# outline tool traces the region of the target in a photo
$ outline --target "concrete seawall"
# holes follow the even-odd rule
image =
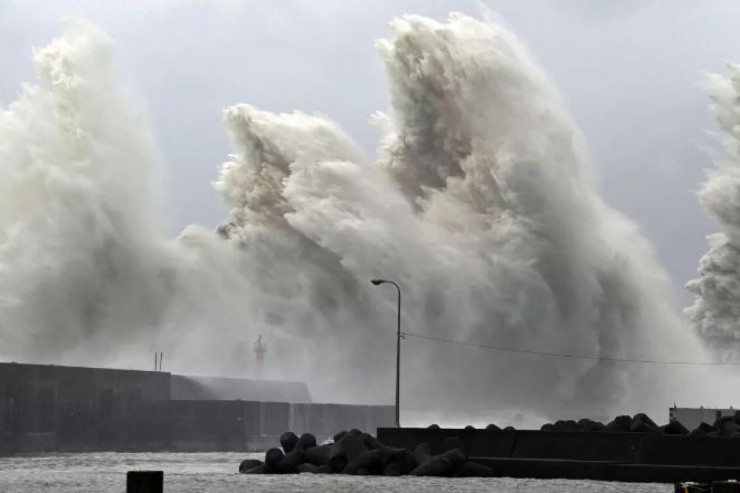
[[[379,425],[386,426],[393,422],[395,409],[391,406],[368,406],[333,404],[237,401],[171,401],[171,440],[169,449],[180,451],[261,451],[267,448],[279,446],[279,436],[289,430],[299,435],[308,432],[314,434],[319,441],[332,437],[337,432],[352,428],[375,430]]]
[[[118,450],[151,450],[165,447],[168,442],[169,374],[163,373],[39,365],[0,364],[0,452]]]
[[[172,399],[171,388],[173,374],[161,372],[0,363],[0,453],[99,451],[240,451],[261,450],[278,444],[278,438],[286,429],[298,433],[311,432],[321,439],[347,428],[373,429],[393,424],[393,406],[361,406],[299,402],[264,402],[244,400],[208,399]],[[305,401],[308,394],[293,382],[284,383],[272,381],[263,384],[259,395],[298,397]],[[229,379],[228,386],[238,387],[238,379]],[[251,381],[244,381],[243,386],[248,387]]]
[[[413,449],[420,443],[429,443],[434,455],[443,452],[453,438],[466,450],[470,459],[493,468],[499,476],[548,479],[556,478],[605,480],[609,481],[674,483],[685,481],[706,482],[740,478],[740,437],[699,437],[630,432],[544,431],[526,430],[413,429],[379,428],[378,440],[385,445]]]

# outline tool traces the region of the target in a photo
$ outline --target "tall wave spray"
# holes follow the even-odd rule
[[[151,218],[149,174],[154,164],[151,139],[125,105],[125,98],[117,91],[110,59],[110,42],[104,34],[86,23],[70,22],[66,36],[34,54],[39,85],[24,87],[20,99],[0,114],[0,325],[3,356],[74,361],[105,360],[111,354],[90,354],[94,347],[122,347],[158,324],[159,312],[169,294],[151,275],[152,267],[168,263],[156,240],[158,226]]]
[[[717,161],[699,192],[699,199],[704,208],[720,225],[723,231],[708,237],[709,249],[699,262],[699,277],[689,282],[686,287],[696,295],[695,303],[685,311],[691,326],[707,345],[725,359],[736,360],[740,349],[740,135],[738,131],[740,120],[740,66],[728,65],[729,76],[713,75],[706,80],[706,88],[712,102],[711,107],[724,139],[725,156]]]
[[[599,200],[585,171],[580,134],[563,109],[558,94],[513,36],[500,28],[457,14],[444,24],[412,15],[392,22],[393,39],[377,43],[388,70],[392,111],[374,116],[383,133],[377,162],[367,157],[347,134],[326,118],[298,113],[274,114],[241,104],[223,112],[235,149],[215,184],[231,212],[217,232],[189,226],[176,242],[166,241],[150,219],[147,173],[156,163],[149,138],[115,90],[107,39],[90,25],[74,24],[65,38],[35,55],[40,81],[0,116],[0,324],[4,353],[28,359],[97,364],[137,365],[156,348],[167,352],[171,370],[248,375],[250,342],[261,332],[269,340],[269,376],[307,380],[317,400],[391,402],[393,393],[395,296],[369,284],[371,277],[390,277],[403,287],[403,325],[407,331],[433,337],[561,353],[644,358],[701,359],[693,340],[672,311],[663,274],[634,226]],[[656,410],[694,390],[690,376],[605,361],[567,360],[493,352],[408,338],[403,342],[403,404],[409,408],[491,415],[496,410],[524,409],[535,414],[608,413],[635,408]]]

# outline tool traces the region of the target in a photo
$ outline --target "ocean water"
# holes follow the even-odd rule
[[[240,461],[247,457],[260,458],[262,454],[221,453],[64,453],[0,457],[0,489],[3,493],[20,492],[58,492],[62,493],[105,492],[125,492],[126,472],[130,470],[163,470],[165,475],[165,491],[182,493],[207,492],[278,492],[303,491],[326,492],[352,491],[357,492],[406,492],[413,491],[454,493],[487,491],[496,492],[614,492],[661,493],[674,491],[672,485],[560,480],[541,480],[498,478],[397,478],[302,474],[298,475],[264,476],[241,475],[237,472]]]

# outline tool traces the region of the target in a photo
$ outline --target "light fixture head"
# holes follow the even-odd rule
[[[370,281],[372,282],[371,283],[376,286],[386,282],[385,280],[381,279],[374,279]]]

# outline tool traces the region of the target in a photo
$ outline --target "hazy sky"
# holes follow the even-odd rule
[[[682,285],[695,274],[698,258],[706,249],[704,236],[715,229],[699,206],[694,195],[710,162],[706,148],[716,148],[706,98],[699,85],[704,73],[723,71],[725,62],[740,59],[740,3],[736,0],[624,0],[376,1],[331,0],[193,1],[164,0],[144,1],[93,0],[83,1],[0,0],[0,107],[14,100],[22,83],[33,81],[31,48],[43,46],[60,33],[60,19],[66,15],[91,19],[114,37],[123,74],[151,122],[166,162],[167,230],[174,236],[190,222],[216,226],[226,213],[210,184],[230,150],[221,118],[222,108],[242,101],[266,110],[319,112],[336,120],[372,154],[376,143],[376,132],[368,123],[369,115],[388,106],[385,75],[373,41],[388,35],[387,23],[396,15],[413,12],[443,20],[450,10],[480,16],[485,5],[497,12],[503,22],[516,32],[561,90],[573,116],[586,135],[601,193],[608,203],[638,222],[674,281],[679,304],[686,305],[692,300]]]

